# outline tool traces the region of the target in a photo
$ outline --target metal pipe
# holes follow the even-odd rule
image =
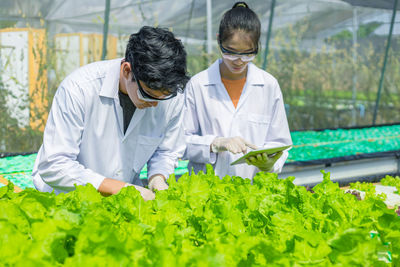
[[[278,177],[283,179],[291,176],[295,177],[294,183],[297,185],[314,185],[322,182],[323,178],[321,171],[323,168],[326,172],[330,172],[332,181],[342,183],[346,183],[350,181],[362,180],[371,177],[382,177],[389,174],[398,174],[400,161],[395,156],[390,157],[357,160],[335,163],[328,167],[320,164],[316,165],[300,167],[296,166],[285,165]]]

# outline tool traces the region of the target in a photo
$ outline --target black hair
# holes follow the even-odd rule
[[[180,40],[176,39],[171,31],[166,29],[154,27],[144,26],[137,33],[131,34],[128,43],[125,54],[125,61],[130,63],[135,77],[144,82],[147,86],[153,90],[167,91],[172,94],[179,92],[182,93],[190,77],[187,75],[186,66],[186,53],[183,45]]]
[[[221,43],[230,39],[236,30],[240,30],[245,32],[251,34],[251,38],[255,47],[257,48],[259,43],[261,28],[261,24],[259,19],[256,13],[252,10],[249,7],[245,2],[236,2],[231,9],[224,13],[220,23],[219,30],[219,34],[218,41]]]

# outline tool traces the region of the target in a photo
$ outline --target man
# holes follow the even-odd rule
[[[91,183],[103,196],[118,193],[122,187],[130,185],[135,186],[145,200],[154,199],[154,193],[150,190],[161,190],[169,188],[165,181],[174,170],[178,158],[182,156],[185,148],[182,126],[183,95],[177,93],[182,93],[189,78],[186,72],[186,53],[182,44],[172,33],[164,29],[145,26],[137,33],[130,36],[124,59],[96,62],[82,67],[71,74],[61,83],[55,95],[44,133],[43,143],[39,151],[32,174],[35,187],[41,191],[67,192],[74,189],[74,184],[81,185]],[[147,162],[148,168],[148,181],[149,189],[144,188],[139,176],[141,170]]]

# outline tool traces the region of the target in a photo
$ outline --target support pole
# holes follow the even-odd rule
[[[390,46],[394,23],[396,15],[398,0],[395,0],[393,8],[393,10],[391,22],[388,39],[387,42],[385,54],[383,65],[381,73],[377,95],[375,107],[373,117],[373,123],[371,124],[375,125],[376,123],[377,112],[378,112],[380,98],[383,85],[384,77],[387,61],[388,54]]]
[[[188,43],[189,34],[190,30],[191,22],[193,14],[194,7],[195,3],[195,0],[192,0],[190,9],[188,21],[188,25],[186,30],[185,39],[185,45],[189,44]]]
[[[208,62],[210,65],[212,50],[212,2],[211,0],[207,0],[206,4],[207,6],[207,46]]]
[[[356,91],[357,79],[357,75],[356,70],[357,70],[356,66],[357,62],[357,42],[358,44],[357,36],[358,24],[357,11],[357,7],[353,7],[353,52],[352,50],[353,56],[353,69],[352,90],[352,107],[353,105],[352,114],[352,125],[354,126],[357,124],[356,111],[357,89]]]
[[[110,4],[111,0],[105,0],[105,5],[106,3],[104,17],[103,35],[103,39],[102,54],[101,59],[104,60],[106,59],[107,51],[107,40],[108,36],[109,20],[110,8]]]
[[[267,62],[267,58],[269,50],[269,45],[272,29],[272,24],[274,15],[274,11],[276,0],[272,0],[271,2],[270,13],[267,36],[264,54],[264,59],[262,69],[265,70],[266,70]]]

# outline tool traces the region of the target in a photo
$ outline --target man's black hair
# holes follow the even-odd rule
[[[219,36],[218,41],[221,43],[230,39],[236,30],[240,30],[250,34],[254,45],[257,49],[259,43],[261,28],[261,24],[259,19],[256,13],[248,7],[248,5],[244,2],[236,2],[233,7],[224,14],[221,20],[219,28]]]
[[[126,49],[125,60],[131,64],[135,77],[145,83],[150,89],[155,90],[166,91],[172,94],[183,91],[190,77],[187,75],[186,66],[186,53],[183,45],[180,40],[176,39],[172,33],[166,29],[154,27],[144,26],[136,33],[131,35]]]

